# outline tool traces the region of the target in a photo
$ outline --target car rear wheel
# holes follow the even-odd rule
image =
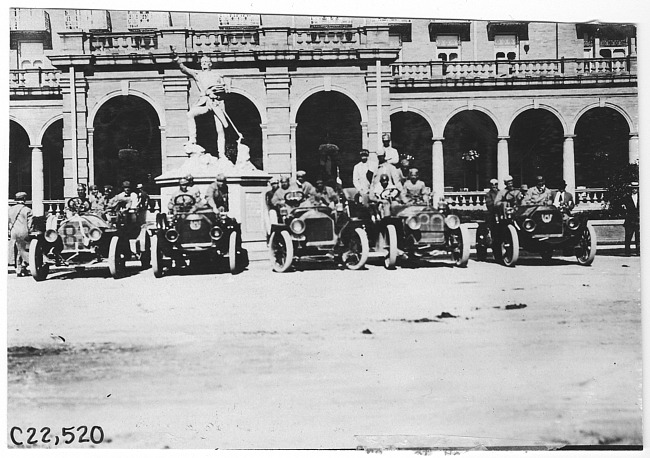
[[[237,232],[231,232],[229,240],[229,250],[228,254],[229,264],[229,269],[231,273],[236,273],[238,268],[237,261]]]
[[[395,268],[397,261],[397,253],[398,249],[397,244],[397,232],[395,226],[391,224],[387,225],[385,231],[380,232],[378,239],[378,250],[384,254],[384,264],[385,268],[391,270]]]
[[[293,242],[287,230],[283,230],[281,231],[276,231],[272,233],[269,244],[270,256],[274,272],[286,272],[292,266],[294,252],[293,247]]]
[[[510,267],[515,265],[519,256],[519,242],[517,233],[514,227],[510,225],[508,225],[506,230],[500,243],[500,258],[503,265]]]
[[[453,248],[452,254],[452,258],[456,266],[461,267],[466,267],[470,256],[469,230],[465,226],[461,225],[458,230],[457,235],[459,238],[457,246]]]
[[[589,224],[587,224],[580,239],[578,248],[576,250],[576,257],[580,265],[587,266],[591,265],[594,261],[597,249],[597,239],[595,229]]]
[[[43,244],[40,240],[34,239],[30,242],[29,253],[29,268],[31,276],[37,281],[42,281],[46,279],[49,272],[49,265],[44,263]],[[17,270],[18,266],[16,266]]]
[[[163,257],[162,252],[158,245],[158,235],[152,235],[150,242],[150,255],[152,263],[152,269],[155,277],[160,279],[163,275]]]
[[[351,234],[346,246],[346,250],[343,254],[342,259],[345,267],[351,270],[358,270],[364,267],[369,255],[369,243],[367,235],[364,229],[360,228],[355,228],[355,232]]]
[[[140,258],[142,269],[148,269],[151,265],[151,259],[152,259],[150,246],[151,244],[151,240],[148,232],[146,232],[144,239],[144,246],[140,254]]]
[[[120,242],[120,237],[115,236],[110,240],[108,261],[109,269],[110,273],[113,278],[118,278],[118,276],[122,274],[125,266],[125,262],[124,255]]]

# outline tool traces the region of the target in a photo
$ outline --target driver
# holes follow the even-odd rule
[[[91,202],[86,193],[86,185],[80,182],[77,187],[77,197],[74,197],[68,200],[67,207],[67,217],[71,216],[75,213],[85,213],[91,209]]]
[[[175,203],[177,197],[184,195],[189,196],[194,202],[194,207],[189,211],[193,211],[196,203],[196,199],[189,189],[189,180],[184,177],[179,179],[179,189],[174,192],[171,197],[168,203],[168,209],[170,214],[174,214],[178,207]]]
[[[338,195],[333,188],[326,186],[323,180],[319,178],[316,182],[315,188],[313,193],[309,195],[307,199],[300,206],[327,206],[334,210],[339,200]]]
[[[514,189],[513,182],[513,176],[508,175],[503,179],[505,188],[499,191],[496,196],[494,203],[494,208],[502,211],[509,206],[514,208],[520,205],[522,199],[521,194],[519,190]]]
[[[401,199],[404,204],[413,204],[422,203],[424,200],[426,187],[424,182],[419,179],[419,170],[416,168],[411,168],[408,173],[408,180],[404,182],[401,195]]]
[[[222,212],[228,212],[229,208],[228,201],[228,188],[226,182],[227,180],[224,174],[220,173],[216,177],[214,182],[209,185],[206,191],[206,199],[207,203],[216,215]]]
[[[116,211],[133,209],[137,209],[139,200],[138,196],[132,189],[130,181],[124,181],[122,184],[122,192],[116,195],[109,201],[107,205],[107,209],[111,211]]]
[[[553,197],[551,191],[546,187],[545,180],[542,176],[536,176],[536,186],[529,191],[529,196],[527,200],[528,205],[551,205],[553,201]]]
[[[271,199],[271,203],[274,208],[278,209],[285,205],[285,196],[290,190],[290,182],[289,178],[285,176],[280,176],[280,188],[276,190],[276,191]]]
[[[370,195],[370,200],[377,203],[379,215],[383,217],[390,215],[390,208],[397,199],[400,194],[400,190],[395,185],[390,182],[389,174],[383,173],[379,177],[379,181],[372,189]]]

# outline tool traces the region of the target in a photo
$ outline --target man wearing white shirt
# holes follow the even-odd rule
[[[391,146],[391,137],[390,133],[384,133],[382,136],[383,147],[383,151],[386,158],[386,162],[394,166],[397,166],[399,162],[399,154],[397,150]]]
[[[361,196],[368,196],[373,174],[368,163],[369,151],[365,149],[360,151],[360,162],[355,165],[353,169],[353,184],[355,188]]]

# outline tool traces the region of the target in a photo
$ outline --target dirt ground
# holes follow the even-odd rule
[[[581,267],[571,258],[561,258],[544,265],[538,258],[522,259],[515,269],[472,260],[465,270],[444,264],[387,271],[377,263],[360,272],[343,271],[324,265],[308,265],[300,272],[272,274],[269,262],[255,262],[242,274],[174,275],[155,280],[151,271],[132,270],[128,277],[113,281],[104,269],[53,275],[44,282],[8,276],[8,426],[30,427],[101,426],[106,438],[97,448],[344,449],[387,447],[560,446],[566,444],[642,444],[642,386],[640,258],[599,255],[592,267]]]

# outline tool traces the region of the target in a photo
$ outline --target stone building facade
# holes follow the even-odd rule
[[[77,182],[114,185],[126,178],[143,183],[155,195],[155,175],[178,167],[185,158],[183,145],[188,139],[186,113],[199,96],[196,88],[172,61],[171,45],[188,67],[198,68],[201,55],[209,55],[215,68],[231,81],[225,109],[251,149],[251,161],[270,175],[291,174],[302,168],[315,180],[328,160],[347,187],[361,147],[375,152],[382,147],[382,133],[390,133],[393,146],[412,157],[426,183],[438,193],[452,195],[480,193],[492,177],[515,176],[515,184],[530,183],[536,174],[544,174],[551,187],[566,179],[569,189],[602,187],[609,167],[638,160],[638,106],[635,26],[630,24],[591,24],[290,16],[100,10],[12,9],[10,29],[10,193],[28,190],[36,212],[47,211],[48,202],[74,195]],[[210,118],[199,122],[199,142],[210,152],[216,153]],[[337,144],[337,157],[322,157],[321,144]],[[228,144],[234,143],[236,133],[228,131]]]

